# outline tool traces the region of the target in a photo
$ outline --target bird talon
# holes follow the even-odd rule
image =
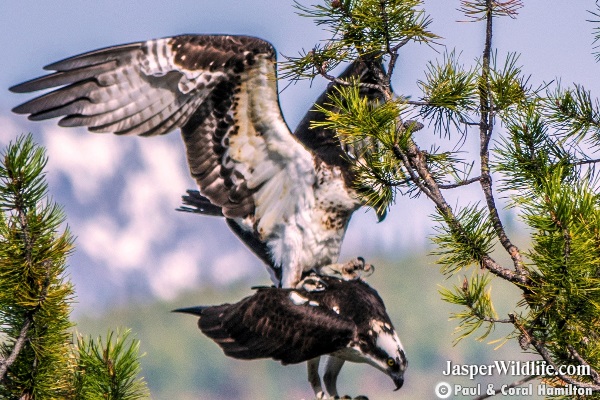
[[[362,276],[365,277],[370,276],[374,271],[374,265],[366,263],[363,257],[357,257],[343,264],[340,263],[336,264],[331,264],[319,267],[316,271],[319,275],[323,275],[334,276],[347,281],[358,279]]]

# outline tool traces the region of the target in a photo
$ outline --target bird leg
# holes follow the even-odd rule
[[[283,269],[281,278],[280,287],[285,288],[294,288],[297,284],[302,278],[302,270],[297,268],[293,268],[289,269]]]
[[[326,364],[325,369],[323,380],[325,384],[326,390],[330,397],[335,397],[339,396],[337,390],[337,379],[340,371],[345,361],[339,357],[329,356]]]
[[[321,381],[318,369],[320,361],[320,357],[316,357],[307,361],[307,366],[308,380],[315,394],[315,399],[318,400],[326,399],[326,396],[322,388]]]

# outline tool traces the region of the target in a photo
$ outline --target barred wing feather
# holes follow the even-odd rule
[[[268,42],[248,36],[183,35],[106,48],[66,59],[44,67],[57,72],[14,86],[11,90],[19,93],[58,88],[16,107],[13,111],[37,121],[62,116],[59,125],[68,127],[85,126],[92,132],[110,132],[120,135],[156,136],[180,128],[185,142],[189,167],[202,193],[228,217],[244,221],[262,236],[267,237],[277,223],[284,223],[300,208],[310,207],[313,201],[312,188],[315,178],[313,155],[292,136],[282,117],[278,101],[274,49]]]

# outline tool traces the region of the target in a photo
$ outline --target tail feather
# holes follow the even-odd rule
[[[211,307],[205,306],[194,306],[196,307],[181,308],[173,310],[172,311],[172,312],[183,313],[194,315],[201,317],[202,317],[204,310]]]
[[[266,340],[261,335],[251,331],[235,318],[237,315],[232,308],[236,305],[224,304],[219,306],[182,308],[173,311],[199,316],[198,326],[202,332],[220,346],[226,355],[239,359],[247,359],[268,358],[279,347],[270,340]],[[233,312],[234,315],[228,315]]]
[[[222,217],[224,216],[221,207],[213,204],[208,198],[200,194],[200,192],[196,190],[187,190],[187,195],[183,195],[182,198],[184,204],[176,210],[179,211],[195,213],[205,215]]]

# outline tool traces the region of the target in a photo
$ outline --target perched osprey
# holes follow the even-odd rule
[[[353,185],[353,176],[344,150],[333,132],[325,130],[308,130],[309,120],[319,118],[319,113],[310,112],[300,125],[296,136],[292,135],[281,114],[278,98],[274,47],[266,41],[248,36],[184,35],[100,49],[54,63],[44,67],[57,72],[11,87],[11,91],[21,93],[59,87],[13,109],[18,114],[29,114],[30,120],[41,120],[63,116],[58,125],[66,127],[85,126],[92,132],[110,132],[120,135],[155,136],[180,128],[185,143],[189,168],[203,198],[226,218],[233,229],[271,268],[274,283],[285,288],[294,287],[306,271],[315,267],[335,263],[339,255],[341,243],[351,215],[361,204]],[[365,83],[375,79],[362,62],[356,61],[342,76],[356,76]],[[364,94],[375,100],[382,98],[380,93],[367,89]]]
[[[192,314],[200,317],[198,325],[202,332],[218,344],[228,356],[240,359],[274,358],[285,365],[315,359],[325,354],[334,355],[329,361],[333,364],[323,377],[328,396],[338,396],[336,380],[344,361],[367,363],[382,371],[392,378],[397,391],[402,385],[407,362],[402,345],[386,312],[383,302],[375,290],[360,279],[344,280],[329,276],[309,275],[294,289],[260,288],[251,296],[243,299],[237,303],[205,307],[182,308],[174,311]],[[317,368],[311,371],[309,362],[309,380],[318,399],[325,398]]]

